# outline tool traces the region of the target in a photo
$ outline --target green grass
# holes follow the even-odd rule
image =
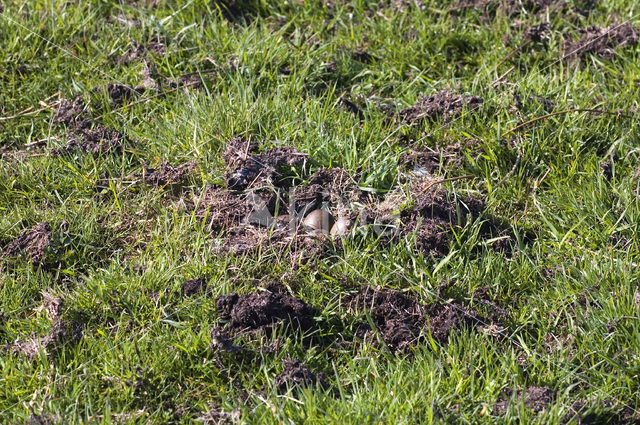
[[[549,117],[503,138],[504,132],[527,120],[546,114],[539,102],[526,102],[529,93],[555,101],[557,110],[588,107],[633,114],[638,105],[639,48],[618,49],[610,59],[588,56],[581,62],[562,60],[564,38],[589,25],[608,26],[626,20],[639,27],[638,7],[630,0],[567,1],[587,13],[532,12],[487,18],[480,9],[455,9],[446,1],[407,2],[361,1],[342,2],[246,1],[247,20],[228,21],[215,1],[158,1],[157,7],[108,1],[52,2],[5,2],[0,19],[0,117],[13,116],[58,92],[66,99],[81,94],[105,126],[123,131],[134,144],[120,154],[47,153],[66,142],[66,128],[54,122],[52,108],[0,122],[0,250],[37,222],[50,221],[55,237],[42,268],[23,257],[0,257],[0,346],[47,332],[51,324],[41,306],[43,290],[64,299],[63,318],[83,323],[83,336],[32,360],[6,349],[0,350],[0,422],[23,423],[36,414],[70,423],[193,423],[214,407],[231,423],[423,424],[428,423],[560,423],[574,404],[581,401],[600,423],[618,423],[621,412],[640,410],[637,386],[640,371],[639,253],[640,207],[637,174],[640,146],[637,119],[576,112]],[[381,194],[407,186],[407,176],[397,165],[409,139],[417,149],[476,139],[461,168],[441,167],[437,177],[474,176],[444,184],[452,193],[483,197],[490,215],[512,225],[519,236],[530,235],[512,257],[498,252],[477,236],[479,221],[457,230],[449,248],[456,253],[443,259],[416,254],[411,239],[386,244],[369,235],[347,238],[342,249],[297,268],[271,248],[249,256],[218,255],[214,238],[184,204],[184,198],[225,180],[221,153],[227,140],[237,135],[250,137],[262,147],[293,146],[310,155],[312,169],[341,166],[359,177],[359,186]],[[394,354],[377,344],[307,345],[299,335],[279,335],[280,349],[247,359],[210,349],[210,330],[219,324],[214,297],[231,292],[249,293],[257,286],[282,279],[301,298],[318,308],[321,337],[329,341],[339,332],[352,341],[357,321],[340,301],[365,285],[410,290],[424,305],[438,301],[438,285],[451,281],[447,296],[480,312],[484,308],[473,293],[486,286],[491,301],[510,311],[503,339],[469,329],[455,332],[445,345],[426,338],[412,353]],[[166,54],[146,58],[156,81],[194,72],[204,83],[199,91],[187,88],[121,108],[111,106],[104,87],[110,82],[141,84],[141,61],[119,66],[113,62],[134,41],[145,43],[160,36],[166,42]],[[383,107],[404,108],[444,88],[484,98],[483,108],[444,122],[425,122],[413,128],[388,119]],[[174,164],[193,160],[198,166],[182,191],[131,183],[130,175],[166,160]],[[273,384],[285,358],[296,358],[327,377],[329,388],[301,388],[279,395]],[[511,390],[535,385],[550,387],[558,397],[540,414],[514,402],[502,417],[492,411],[497,399]],[[546,20],[551,29],[549,42],[511,51],[525,42],[523,29]],[[183,297],[182,281],[206,275],[212,293]],[[362,121],[341,106],[340,96],[353,100],[364,112]],[[600,163],[615,152],[611,180],[604,175]],[[97,193],[93,186],[106,173],[112,177],[109,189]],[[271,343],[270,339],[237,340],[253,350]],[[513,109],[514,90],[526,101],[522,112]],[[374,56],[368,64],[353,57],[358,48]],[[554,335],[565,342],[549,349]],[[326,70],[335,61],[335,73]]]

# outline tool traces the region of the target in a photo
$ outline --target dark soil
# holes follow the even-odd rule
[[[51,154],[55,156],[78,151],[88,152],[93,154],[110,153],[118,153],[122,151],[123,147],[128,141],[127,137],[120,131],[113,129],[109,129],[99,124],[95,124],[91,129],[89,121],[84,121],[82,124],[87,126],[79,127],[75,127],[68,136],[67,142],[63,147],[51,149]]]
[[[300,214],[304,212],[319,208],[324,205],[331,206],[330,210],[336,216],[345,211],[351,208],[351,202],[359,202],[365,204],[371,201],[370,196],[360,190],[357,183],[351,175],[345,170],[341,168],[322,168],[310,177],[308,184],[295,187],[293,194],[293,207],[296,213]]]
[[[186,296],[192,296],[197,294],[206,290],[207,285],[205,277],[197,278],[185,281],[182,285],[183,295]]]
[[[190,172],[194,170],[196,166],[193,162],[187,162],[177,166],[173,166],[167,162],[163,162],[158,168],[147,168],[140,174],[136,174],[135,177],[142,180],[146,184],[157,186],[164,186],[169,184],[182,182]]]
[[[52,237],[52,232],[50,224],[47,221],[35,224],[31,229],[25,230],[5,249],[5,255],[14,256],[21,254],[25,254],[34,264],[41,264],[45,259],[46,255],[46,251],[50,244]]]
[[[569,40],[565,41],[564,49],[566,58],[577,57],[583,59],[587,57],[591,54],[606,58],[612,58],[616,49],[622,48],[630,46],[635,46],[639,40],[639,34],[637,29],[629,23],[620,25],[616,24],[605,28],[594,26],[590,26],[585,28],[580,31],[581,38],[577,41],[573,41]]]
[[[133,41],[125,54],[115,59],[114,62],[118,65],[124,65],[129,63],[146,59],[149,55],[164,56],[166,48],[165,44],[160,41],[150,41],[147,45]]]
[[[66,124],[73,127],[76,127],[82,119],[84,114],[87,110],[87,106],[83,100],[82,96],[78,95],[72,100],[63,99],[59,105],[54,118],[54,122]]]
[[[447,253],[451,226],[464,226],[467,220],[477,218],[484,210],[483,202],[479,199],[470,197],[453,198],[451,194],[444,191],[430,190],[423,192],[417,187],[414,191],[415,207],[402,211],[400,217],[403,224],[401,235],[408,236],[416,231],[416,247],[425,254],[440,256]]]
[[[429,329],[433,338],[440,343],[446,343],[452,330],[455,330],[478,323],[477,314],[458,304],[435,304],[429,307],[425,307],[412,298],[399,291],[393,290],[376,289],[369,287],[364,287],[357,296],[352,299],[349,306],[352,311],[369,311],[374,324],[383,340],[392,351],[406,351],[418,344],[423,329]]]
[[[253,208],[251,204],[252,198],[245,194],[229,192],[217,186],[209,185],[201,195],[195,195],[193,201],[196,217],[202,220],[206,220],[206,223],[213,232],[218,233],[224,229],[228,229],[237,226],[241,220],[249,215]]]
[[[339,99],[344,109],[353,114],[360,119],[364,119],[364,113],[360,107],[350,100],[344,97],[340,97]]]
[[[524,402],[525,407],[536,412],[541,412],[556,399],[556,392],[546,387],[531,386],[523,390],[513,391],[509,397],[501,397],[495,405],[494,408],[494,413],[498,415],[502,415],[506,413],[512,402],[517,403]]]
[[[400,157],[399,164],[400,166],[411,169],[414,173],[421,174],[434,175],[440,169],[441,165],[446,169],[458,169],[463,168],[467,161],[465,154],[468,151],[477,154],[478,147],[478,141],[474,139],[469,139],[442,146],[437,146],[433,149],[416,150],[411,149]]]
[[[289,325],[296,329],[307,330],[313,326],[313,318],[316,314],[316,310],[310,305],[286,292],[286,288],[279,286],[270,286],[267,290],[242,296],[232,294],[216,298],[216,307],[220,318],[230,318],[229,328],[237,330],[270,330],[273,326],[281,324]]]
[[[399,112],[399,116],[402,121],[409,124],[417,123],[425,119],[433,120],[442,118],[445,122],[461,112],[465,106],[472,110],[479,108],[483,102],[482,98],[474,96],[465,96],[445,91],[440,92],[440,93],[424,97],[417,102],[414,106],[404,109]]]
[[[68,126],[69,131],[67,137],[67,142],[63,147],[51,149],[51,155],[59,155],[76,151],[82,151],[96,154],[101,153],[114,153],[121,152],[124,145],[128,141],[125,135],[121,132],[114,129],[110,129],[92,120],[88,114],[88,108],[81,96],[77,96],[72,100],[63,100],[57,110],[54,118],[54,122]]]
[[[301,386],[314,386],[319,384],[323,387],[328,387],[327,383],[322,373],[316,374],[309,370],[302,362],[295,360],[283,360],[284,371],[276,377],[274,384],[276,389],[280,392],[286,392],[289,388]]]
[[[550,34],[550,27],[548,23],[545,22],[538,24],[532,26],[525,31],[525,39],[530,40],[536,43],[543,43],[549,40]]]
[[[107,86],[107,92],[112,102],[116,105],[122,105],[125,101],[129,99],[137,96],[144,93],[146,89],[142,86],[138,86],[134,87],[127,84],[115,83],[109,83]]]
[[[33,414],[29,416],[26,425],[52,425],[64,423],[63,422],[62,418],[58,415],[37,414]]]
[[[228,143],[223,158],[229,171],[226,175],[227,186],[230,190],[241,191],[250,187],[271,186],[287,186],[284,180],[286,168],[303,168],[308,158],[307,155],[292,147],[279,147],[268,150],[261,154],[255,153],[255,146],[248,141],[240,138],[233,138]]]

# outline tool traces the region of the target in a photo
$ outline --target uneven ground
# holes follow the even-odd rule
[[[108,423],[268,423],[405,424],[450,423],[628,424],[640,422],[640,289],[638,280],[640,208],[638,111],[640,10],[631,0],[282,1],[90,1],[76,2],[0,1],[0,406],[0,422],[37,424]],[[310,231],[299,223],[308,211],[321,206],[341,221],[342,236]]]

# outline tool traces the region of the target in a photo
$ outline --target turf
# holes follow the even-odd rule
[[[0,418],[3,423],[333,423],[345,424],[504,423],[636,423],[640,418],[638,387],[640,332],[638,158],[637,93],[640,70],[637,42],[616,42],[603,50],[570,55],[567,46],[581,38],[580,29],[592,26],[614,29],[625,23],[640,27],[637,7],[633,1],[319,1],[115,1],[51,2],[26,0],[0,3],[0,369]],[[387,239],[367,229],[326,243],[323,251],[302,262],[268,244],[253,252],[235,254],[221,250],[225,235],[211,230],[191,206],[211,184],[224,187],[227,171],[222,154],[234,136],[255,142],[261,152],[280,146],[295,147],[309,157],[302,180],[323,167],[341,167],[356,177],[358,189],[378,198],[407,192],[419,177],[401,162],[407,154],[431,149],[442,154],[428,173],[450,197],[482,199],[486,209],[472,220],[452,224],[445,252],[421,251],[415,233]],[[373,312],[351,310],[350,301],[365,287],[399,290],[423,306],[447,303],[475,312],[483,323],[453,328],[447,338],[436,338],[426,325],[416,342],[400,351],[388,344]],[[212,345],[212,332],[227,323],[216,306],[218,295],[259,293],[273,283],[284,283],[287,292],[313,307],[313,325],[306,330],[283,327],[233,337],[233,348]],[[69,148],[75,124],[56,119],[60,101],[81,95],[91,127],[121,132],[122,147],[89,149]],[[397,113],[442,90],[483,98],[481,106],[409,124]],[[41,222],[48,222],[51,236],[39,261],[13,242]],[[180,184],[152,184],[143,177],[166,161],[175,166],[190,161],[195,165]],[[16,345],[49,335],[57,322],[67,329],[51,344],[25,356]],[[286,380],[289,360],[302,362],[318,379]],[[141,86],[149,87],[114,101],[109,83]],[[523,395],[538,386],[554,394],[536,407]],[[183,282],[204,276],[207,290],[184,293]],[[482,229],[485,222],[499,222],[504,233],[486,238]],[[549,26],[541,40],[526,34],[531,26],[546,22]],[[497,249],[504,238],[512,242],[508,250]],[[51,299],[62,302],[59,311],[51,311]],[[136,57],[136,46],[149,46]]]

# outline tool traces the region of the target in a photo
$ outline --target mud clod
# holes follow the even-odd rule
[[[435,304],[427,308],[419,303],[414,299],[399,291],[393,290],[376,289],[366,286],[350,303],[350,310],[355,311],[368,310],[375,325],[380,335],[389,348],[393,351],[407,351],[419,343],[423,330],[428,329],[434,339],[441,343],[446,343],[451,332],[460,328],[478,323],[477,313],[455,303],[445,305]]]
[[[277,388],[279,392],[285,392],[289,388],[303,386],[314,386],[319,384],[323,387],[327,387],[327,383],[322,373],[316,374],[309,370],[302,362],[295,360],[283,360],[284,371],[277,376],[274,382],[275,388]]]
[[[242,219],[248,216],[253,209],[253,202],[259,203],[262,198],[254,194],[241,194],[229,192],[217,186],[211,185],[206,188],[202,194],[198,195],[194,195],[193,203],[196,217],[201,220],[205,220],[212,231],[217,233],[225,229],[238,225]]]
[[[216,298],[216,304],[223,317],[230,317],[229,327],[239,330],[248,330],[267,329],[277,324],[287,324],[299,329],[304,330],[311,328],[316,310],[310,305],[286,292],[285,288],[278,286],[272,286],[262,292],[240,296],[232,294],[226,298]]]
[[[185,281],[182,286],[183,294],[185,296],[192,296],[197,294],[206,290],[207,285],[205,276],[198,278]]]
[[[271,186],[282,186],[287,183],[282,181],[284,176],[282,172],[286,167],[303,168],[309,156],[292,147],[279,147],[268,150],[261,154],[254,153],[255,145],[240,138],[230,139],[223,157],[228,169],[226,176],[227,187],[234,191],[242,191],[250,187]]]
[[[404,109],[399,112],[399,116],[402,121],[409,124],[417,123],[425,119],[433,120],[442,118],[446,122],[454,116],[458,114],[466,107],[473,110],[479,108],[483,102],[482,98],[474,96],[464,96],[445,91],[440,92],[440,93],[424,97],[417,102],[414,106]]]
[[[619,25],[613,25],[609,27],[588,26],[580,31],[582,37],[577,41],[566,40],[564,49],[566,58],[577,57],[583,59],[591,54],[606,58],[613,58],[615,50],[626,47],[638,45],[639,37],[638,31],[634,26],[629,23]]]
[[[127,84],[115,83],[109,83],[107,86],[107,92],[112,102],[116,105],[122,105],[125,101],[138,95],[143,94],[146,89],[142,86],[138,86],[134,87]]]
[[[429,190],[423,191],[418,184],[414,189],[415,207],[401,212],[400,216],[403,226],[401,232],[402,236],[408,236],[415,232],[416,238],[416,246],[421,253],[439,256],[448,253],[448,244],[452,226],[462,226],[469,220],[479,216],[483,210],[483,204],[481,200],[472,197],[462,198],[454,198],[445,191]]]
[[[88,121],[83,121],[81,127],[79,126],[73,129],[72,133],[68,137],[68,141],[63,147],[51,149],[51,154],[55,156],[76,151],[81,151],[94,154],[107,153],[120,153],[127,140],[126,136],[120,131],[113,129],[109,129],[97,123],[93,128],[89,128],[90,124]]]
[[[57,109],[54,118],[54,122],[66,124],[75,127],[78,125],[85,112],[87,107],[81,95],[78,95],[72,100],[63,99]]]
[[[169,184],[182,182],[189,173],[195,169],[195,164],[189,161],[178,166],[173,166],[167,162],[163,162],[158,168],[147,168],[143,173],[134,175],[136,178],[140,179],[147,184],[157,186],[164,186]]]
[[[545,22],[538,24],[532,26],[526,30],[525,35],[526,39],[536,43],[543,43],[549,40],[550,34],[550,27],[548,23]]]
[[[523,402],[525,407],[536,412],[541,412],[550,404],[555,400],[556,392],[546,387],[536,386],[531,386],[523,390],[513,391],[510,397],[501,397],[495,405],[494,408],[494,413],[498,415],[502,415],[507,412],[512,402]]]
[[[24,254],[35,264],[41,264],[45,259],[46,255],[46,251],[50,244],[52,236],[51,226],[47,221],[35,224],[31,229],[25,230],[7,247],[5,251],[6,255],[13,256]]]

